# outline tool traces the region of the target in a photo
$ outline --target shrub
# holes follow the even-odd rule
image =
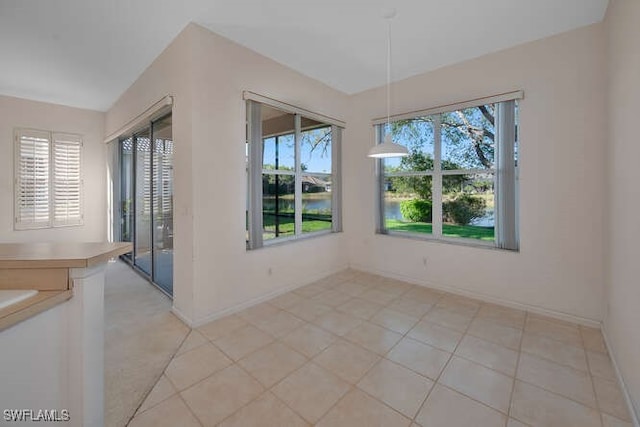
[[[486,201],[480,197],[463,193],[450,200],[443,202],[443,218],[445,222],[452,222],[459,225],[468,225],[472,221],[485,215],[486,205]]]
[[[411,222],[432,222],[432,205],[431,201],[422,199],[412,199],[403,201],[400,204],[400,210],[404,219]]]

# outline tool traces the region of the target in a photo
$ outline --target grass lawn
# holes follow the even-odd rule
[[[448,224],[443,224],[443,235],[447,237],[455,237],[493,241],[494,239],[494,227],[485,227],[469,225],[465,226]],[[395,220],[387,219],[385,223],[388,231],[395,231],[421,233],[432,233],[432,225],[429,223],[414,223]]]
[[[312,232],[331,229],[331,215],[326,215],[315,214],[309,217],[303,214],[302,231],[305,232]],[[279,237],[294,234],[295,224],[294,225],[295,220],[293,214],[279,214]],[[275,235],[275,215],[268,214],[264,213],[263,216],[263,224],[265,232],[271,234],[269,237],[274,239]]]

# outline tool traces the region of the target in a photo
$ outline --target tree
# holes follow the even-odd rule
[[[455,161],[468,168],[492,168],[494,163],[495,145],[495,106],[490,104],[442,114],[442,126],[443,142],[445,142],[450,159]]]
[[[446,170],[473,169],[488,169],[493,167],[495,151],[495,134],[494,130],[495,118],[495,106],[492,104],[440,114],[441,128],[442,152],[441,169]],[[434,116],[425,116],[395,122],[391,124],[391,131],[395,140],[401,141],[407,145],[410,155],[401,159],[399,165],[386,167],[385,172],[427,171],[433,169]],[[431,200],[431,176],[402,176],[390,178],[391,189],[397,192],[416,195],[420,199]],[[443,192],[447,193],[461,190],[463,184],[469,180],[468,175],[449,175],[443,181]]]
[[[329,155],[328,150],[330,146],[331,142],[331,126],[328,126],[305,131],[301,133],[301,144],[308,144],[310,147],[309,153],[313,153],[317,149],[322,150],[320,155],[323,157]]]
[[[420,199],[427,200],[431,200],[431,188],[432,176],[401,176],[399,177],[391,177],[390,180],[392,188],[395,192],[406,194],[414,194]],[[411,150],[409,156],[402,158],[401,162],[399,167],[395,168],[394,172],[409,171],[425,171],[433,169],[433,159],[427,154],[415,150]]]
[[[456,111],[440,114],[443,146],[443,170],[451,167],[488,169],[493,167],[495,150],[495,108],[493,104],[490,104]],[[410,151],[415,150],[423,151],[433,143],[433,116],[426,116],[403,120],[392,123],[392,135],[400,141],[407,141],[407,145]],[[447,160],[451,164],[446,164]]]

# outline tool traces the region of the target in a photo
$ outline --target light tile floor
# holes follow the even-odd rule
[[[106,270],[105,293],[105,420],[104,427],[124,427],[133,416],[148,392],[155,384],[189,332],[189,328],[171,313],[171,300],[136,273],[122,261],[109,262]]]
[[[192,331],[140,408],[130,426],[192,425],[213,426],[365,426],[480,427],[557,426],[561,427],[632,426],[600,330],[581,326],[359,272],[348,270],[295,290]]]

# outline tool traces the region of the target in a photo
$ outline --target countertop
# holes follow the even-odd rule
[[[111,258],[130,252],[133,244],[126,242],[91,242],[89,243],[8,243],[0,244],[0,269],[49,268],[86,268],[106,261]]]
[[[39,291],[37,295],[7,307],[0,309],[0,331],[68,300],[73,297],[73,286],[69,273],[69,269],[76,268],[85,268],[107,262],[111,258],[130,252],[133,244],[120,242],[116,243],[100,242],[94,243],[10,243],[0,244],[0,289],[34,289]]]

